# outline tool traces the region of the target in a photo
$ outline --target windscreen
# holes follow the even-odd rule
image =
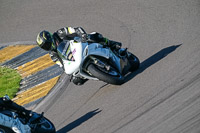
[[[61,42],[57,48],[57,51],[60,57],[63,59],[70,61],[75,61],[75,60],[72,54],[70,46],[70,42],[68,41],[64,41],[62,42]]]

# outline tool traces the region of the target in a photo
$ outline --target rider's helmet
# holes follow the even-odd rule
[[[55,44],[53,44],[53,41],[54,43],[53,38],[50,32],[43,30],[45,31],[40,32],[37,36],[37,40],[36,41],[39,47],[41,47],[43,49],[48,51],[51,50],[51,46]]]

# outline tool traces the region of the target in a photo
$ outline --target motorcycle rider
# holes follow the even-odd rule
[[[11,110],[12,111],[16,112],[26,117],[31,117],[32,113],[32,111],[28,110],[27,110],[23,107],[17,104],[11,100],[10,99],[6,94],[4,97],[0,97],[0,110],[7,109]]]
[[[102,34],[95,32],[94,32],[87,34],[83,28],[79,27],[74,28],[72,27],[65,27],[58,30],[52,34],[48,31],[44,30],[40,32],[37,36],[36,43],[37,41],[38,46],[47,51],[49,51],[50,56],[52,60],[58,64],[58,65],[64,69],[63,66],[62,61],[59,57],[57,53],[57,46],[64,40],[74,40],[75,37],[77,37],[81,38],[82,42],[86,42],[88,39],[89,36],[89,40],[93,42],[101,43],[102,45],[110,47],[113,51],[113,49],[118,49],[121,47],[121,43],[116,41],[110,40],[102,36]],[[84,84],[87,80],[88,79],[84,79],[75,77],[72,76],[71,78],[74,83],[78,85]]]
[[[32,121],[32,122],[37,119],[44,116],[43,115],[43,114],[39,116],[40,115],[35,115],[38,114],[29,110],[27,110],[23,107],[19,105],[14,102],[6,95],[7,96],[1,97],[0,98],[0,111],[8,110],[12,112],[16,112],[17,114],[16,116],[16,114],[11,117],[4,114],[5,113],[0,113],[0,126],[6,127],[13,130],[17,133],[31,133],[33,131],[35,133],[55,133],[55,129],[53,128],[48,130],[44,128],[30,127],[29,124],[21,122],[19,119],[16,119],[18,115],[25,118],[27,121],[28,122]],[[1,130],[0,132],[1,133]]]

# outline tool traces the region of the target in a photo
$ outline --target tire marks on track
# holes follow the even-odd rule
[[[177,87],[177,88],[174,92],[167,95],[166,96],[159,99],[157,99],[157,97],[161,97],[165,92],[166,90],[170,88],[170,87],[167,87],[162,90],[152,97],[146,102],[140,106],[129,113],[124,117],[118,121],[128,120],[128,116],[129,117],[134,114],[132,113],[142,112],[136,115],[138,116],[132,118],[132,119],[126,122],[118,128],[111,133],[115,133],[119,131],[124,128],[131,123],[142,117],[147,113],[156,108],[160,105],[171,99],[177,95],[181,92],[186,91],[193,85],[197,84],[199,82],[200,78],[200,73],[199,73],[189,81],[184,84],[181,86]],[[159,121],[150,127],[145,129],[146,130],[141,132],[143,133],[144,131],[145,133],[149,131],[150,129],[154,128],[160,123],[166,120],[170,117],[176,113],[179,113],[179,111],[187,107],[192,103],[193,103],[200,98],[200,93],[197,93],[197,94],[188,100],[179,107],[174,110],[171,112],[167,114]],[[174,88],[174,84],[175,86],[176,85],[178,81],[175,81],[173,86],[171,84],[171,89]],[[119,122],[112,124],[112,127],[116,125]],[[142,108],[146,108],[145,111],[141,111]],[[197,113],[196,115],[198,115]]]

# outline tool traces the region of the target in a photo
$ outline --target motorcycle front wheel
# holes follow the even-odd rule
[[[99,66],[94,64],[90,64],[88,67],[88,71],[95,77],[102,81],[109,83],[109,84],[120,85],[124,83],[124,77],[111,66],[110,65],[110,69],[109,71],[104,68],[100,67]]]
[[[1,126],[0,124],[0,133],[15,133],[13,130],[7,127]]]

